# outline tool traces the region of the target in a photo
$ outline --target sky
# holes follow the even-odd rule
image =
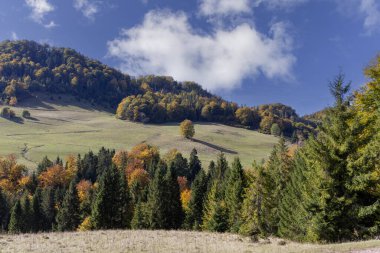
[[[89,57],[99,60],[128,74],[135,76],[150,74],[173,76],[177,81],[195,81],[204,88],[230,101],[249,106],[277,102],[292,106],[301,115],[315,112],[333,103],[328,90],[328,83],[340,72],[344,73],[347,81],[351,81],[353,89],[358,89],[367,81],[363,73],[364,68],[379,54],[380,28],[380,0],[63,0],[0,0],[0,40],[26,39],[61,47],[70,47]]]

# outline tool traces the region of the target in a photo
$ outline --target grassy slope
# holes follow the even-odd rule
[[[28,119],[23,122],[15,122],[0,118],[0,155],[15,153],[22,162],[33,168],[44,155],[48,155],[53,160],[57,155],[64,156],[71,154],[83,153],[92,150],[96,151],[103,146],[116,149],[129,149],[139,143],[145,141],[150,144],[158,145],[162,154],[175,147],[188,156],[193,146],[197,149],[205,166],[211,160],[221,151],[225,152],[230,161],[234,156],[239,156],[245,166],[249,166],[254,160],[260,160],[267,157],[278,138],[253,131],[216,124],[196,124],[196,141],[184,140],[179,134],[179,128],[177,124],[154,125],[146,125],[118,120],[114,118],[113,114],[92,108],[84,103],[78,103],[72,97],[55,98],[52,102],[49,97],[39,94],[37,98],[25,101],[14,109],[20,117],[23,109],[28,109],[34,119]]]
[[[197,232],[170,231],[102,231],[71,233],[30,234],[20,235],[2,235],[0,238],[0,252],[110,252],[205,252],[209,253],[238,252],[272,253],[283,252],[285,253],[292,252],[296,253],[303,252],[315,253],[320,252],[324,253],[339,252],[349,252],[362,253],[379,252],[380,241],[376,240],[351,243],[322,245],[302,244],[288,242],[282,246],[278,243],[283,240],[274,239],[267,240],[256,243],[251,242],[249,238],[231,234],[201,233]]]

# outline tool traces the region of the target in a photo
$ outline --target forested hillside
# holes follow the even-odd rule
[[[314,130],[315,124],[299,117],[293,109],[281,104],[264,105],[256,107],[240,107],[237,103],[229,102],[202,89],[200,85],[192,82],[177,82],[172,77],[156,76],[132,77],[97,61],[86,57],[69,48],[58,48],[39,44],[32,41],[5,41],[0,44],[0,82],[1,100],[4,104],[15,105],[32,92],[39,91],[60,94],[70,94],[75,96],[79,99],[84,99],[94,104],[115,109],[117,106],[116,116],[121,119],[147,123],[179,122],[187,118],[196,121],[217,122],[254,129],[258,129],[263,133],[293,137],[294,141],[305,138]]]

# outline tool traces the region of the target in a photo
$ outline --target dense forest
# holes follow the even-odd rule
[[[158,76],[152,76],[132,77],[97,61],[88,58],[71,49],[65,48],[58,48],[39,44],[32,41],[5,41],[0,44],[0,100],[5,104],[14,106],[33,92],[39,91],[60,94],[70,94],[78,98],[87,100],[91,103],[109,108],[117,108],[116,116],[121,119],[147,123],[180,122],[186,118],[195,121],[217,122],[259,130],[264,133],[291,137],[295,140],[306,138],[309,134],[314,132],[316,124],[312,121],[299,117],[293,109],[281,104],[273,104],[254,107],[239,106],[235,103],[226,101],[221,98],[210,93],[194,82],[177,82],[172,77]]]
[[[64,162],[59,158],[52,161],[46,157],[40,162],[36,173],[29,174],[25,166],[18,164],[13,156],[0,158],[0,219],[2,230],[13,233],[47,231],[80,231],[102,229],[180,229],[240,233],[254,238],[272,235],[299,241],[318,242],[336,242],[372,238],[380,234],[380,56],[376,63],[367,68],[366,75],[371,79],[362,89],[352,94],[342,75],[337,76],[330,84],[329,88],[335,100],[334,106],[325,110],[316,136],[312,136],[294,151],[289,150],[283,137],[276,146],[265,163],[253,163],[252,168],[243,169],[237,157],[230,165],[222,153],[208,165],[201,164],[194,148],[188,159],[176,150],[160,155],[158,148],[142,143],[130,150],[113,151],[103,148],[97,153],[90,152],[82,156],[69,156]]]

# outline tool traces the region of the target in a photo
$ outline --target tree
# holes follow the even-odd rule
[[[166,210],[165,210],[167,218],[167,223],[165,227],[167,229],[177,229],[181,227],[183,221],[184,215],[181,201],[179,185],[177,179],[177,177],[174,171],[174,166],[169,166],[166,173],[164,180],[165,180],[166,188],[165,195],[164,199],[166,200]]]
[[[191,184],[200,170],[202,169],[200,160],[199,159],[197,154],[197,150],[194,148],[191,153],[190,155],[189,168],[189,172],[187,176],[188,182]]]
[[[245,181],[243,169],[241,164],[239,158],[235,158],[232,164],[231,168],[228,169],[226,178],[225,187],[225,195],[224,200],[225,198],[226,207],[228,215],[228,220],[229,230],[232,232],[238,232],[240,226],[240,222],[241,206],[243,199],[243,193],[245,186]]]
[[[42,231],[43,227],[43,223],[44,219],[41,206],[42,198],[42,192],[40,188],[37,188],[33,197],[32,202],[32,213],[33,215],[31,225],[32,223],[31,229],[32,227],[32,232],[37,232]]]
[[[277,123],[273,123],[275,124],[272,124],[270,132],[271,132],[271,135],[277,136],[281,136],[281,131],[282,133],[281,129]]]
[[[62,205],[59,210],[57,216],[57,229],[60,231],[73,231],[77,229],[80,223],[80,216],[79,201],[78,194],[75,181],[72,181],[65,195],[63,200]]]
[[[212,186],[206,200],[203,216],[202,223],[202,229],[205,230],[215,232],[224,232],[228,230],[228,216],[226,208],[225,203],[222,198],[219,188],[220,188],[220,182],[215,181]]]
[[[46,231],[50,231],[54,227],[55,223],[56,210],[55,191],[53,188],[49,187],[42,190],[42,197],[41,206],[43,218],[43,230]]]
[[[144,229],[148,228],[148,225],[146,219],[145,207],[146,207],[145,203],[142,203],[142,201],[138,200],[137,205],[136,203],[134,210],[134,214],[131,223],[131,228],[134,229]]]
[[[6,199],[3,193],[0,188],[0,221],[1,231],[5,231],[7,227],[8,222],[9,210],[8,204]]]
[[[27,110],[23,110],[22,113],[22,117],[25,118],[30,118],[31,116],[30,112]]]
[[[23,225],[21,231],[21,232],[26,233],[28,233],[32,231],[32,227],[33,217],[34,216],[30,201],[29,196],[25,194],[22,199],[21,203],[22,213],[22,217]]]
[[[184,120],[180,125],[180,131],[182,136],[188,139],[190,139],[194,136],[195,132],[193,122],[189,120]]]
[[[12,208],[9,225],[9,232],[12,233],[19,233],[23,231],[24,227],[23,215],[20,200],[17,200],[13,208]]]
[[[149,186],[148,198],[147,207],[147,220],[149,228],[154,229],[165,229],[167,223],[166,221],[167,217],[166,214],[165,187],[164,176],[166,172],[166,166],[164,163],[160,162],[157,169],[156,168],[154,177]]]
[[[207,190],[207,177],[205,172],[202,169],[196,176],[191,188],[191,195],[190,200],[188,206],[188,210],[186,214],[185,221],[185,228],[199,230],[202,223],[202,217],[204,205],[205,197]]]

